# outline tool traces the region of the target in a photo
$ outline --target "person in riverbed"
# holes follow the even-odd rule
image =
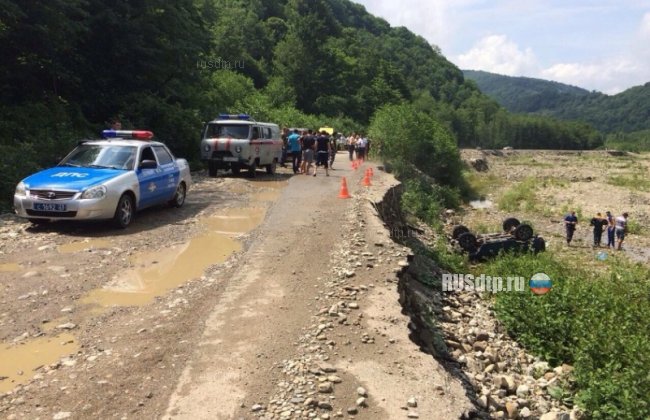
[[[617,240],[617,250],[622,250],[622,244],[625,238],[628,229],[627,224],[627,220],[629,215],[626,211],[620,216],[616,217],[615,222],[615,232]]]
[[[597,213],[596,216],[591,219],[590,224],[593,228],[593,239],[594,243],[593,244],[594,248],[601,246],[602,235],[604,227],[608,225],[608,220],[605,218],[603,218],[601,213]]]
[[[575,211],[571,211],[566,217],[565,215],[564,221],[566,232],[566,238],[567,244],[569,247],[572,240],[575,230],[578,223],[578,219]]]
[[[606,214],[606,218],[608,222],[607,231],[607,247],[610,248],[614,248],[616,247],[615,240],[615,219],[611,212],[607,210]]]

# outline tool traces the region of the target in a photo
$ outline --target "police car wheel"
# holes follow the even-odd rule
[[[131,196],[127,194],[123,194],[119,199],[113,219],[113,223],[116,227],[124,229],[131,223],[134,217],[134,204],[133,200]]]
[[[174,207],[178,208],[182,207],[185,201],[186,197],[186,193],[187,191],[186,186],[184,182],[181,182],[177,187],[174,197],[170,202],[170,204]]]
[[[274,162],[266,166],[266,170],[267,174],[274,175],[276,172],[276,162]]]
[[[50,219],[44,219],[32,218],[28,218],[28,221],[34,225],[40,225],[45,224],[50,222]]]

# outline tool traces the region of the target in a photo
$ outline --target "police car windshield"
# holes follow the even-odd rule
[[[206,132],[206,138],[223,138],[244,139],[248,139],[250,126],[243,124],[225,124],[222,123],[218,124],[210,124]]]
[[[90,145],[86,144],[78,147],[63,160],[59,165],[60,166],[88,167],[97,168],[106,168],[128,170],[132,170],[134,167],[137,149],[135,146],[101,145]]]

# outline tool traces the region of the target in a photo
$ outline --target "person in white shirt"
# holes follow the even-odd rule
[[[625,234],[627,233],[627,219],[629,215],[626,211],[620,216],[616,217],[615,222],[615,230],[617,241],[617,250],[622,250],[622,244],[625,238]]]

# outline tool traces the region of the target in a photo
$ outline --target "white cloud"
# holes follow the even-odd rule
[[[641,69],[632,62],[624,58],[618,59],[611,59],[604,62],[587,64],[583,63],[559,63],[541,71],[539,77],[544,79],[553,80],[589,89],[596,89],[608,94],[614,94],[620,92],[630,85],[630,80],[635,79]]]
[[[537,69],[537,60],[533,52],[529,47],[523,50],[515,43],[511,41],[504,35],[490,35],[482,39],[467,52],[458,56],[454,62],[461,68],[466,69],[481,70],[506,75],[517,76],[530,73]]]
[[[643,17],[640,25],[639,34],[641,38],[646,40],[650,40],[650,13],[646,13]]]

